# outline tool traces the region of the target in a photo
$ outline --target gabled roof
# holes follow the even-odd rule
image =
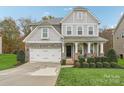
[[[87,12],[94,17],[96,21],[100,24],[100,23],[99,19],[95,16],[92,14],[94,13],[92,13],[87,9],[83,7],[79,6],[78,6],[74,8],[73,9],[67,16],[65,16],[61,21],[61,23],[70,15],[74,12],[72,11],[86,11]]]
[[[79,11],[83,10],[86,11],[87,9],[83,7],[79,6],[78,6],[74,8],[73,7],[73,11]]]
[[[49,25],[47,24],[52,25],[59,25],[60,23],[60,21],[64,18],[54,18],[47,20],[43,20],[39,22],[31,24],[29,25],[47,25],[45,24]]]
[[[124,19],[124,14],[123,14],[120,19],[115,28],[115,33],[121,23]]]

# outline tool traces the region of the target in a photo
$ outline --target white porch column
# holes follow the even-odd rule
[[[88,52],[87,56],[90,57],[91,55],[91,42],[88,42]]]
[[[62,43],[62,53],[64,53],[64,43]]]
[[[90,50],[91,48],[91,44],[92,43],[88,42],[88,54],[92,53],[91,52]]]
[[[75,42],[75,53],[78,53],[78,44],[79,43]]]
[[[79,59],[78,58],[78,44],[79,43],[75,42],[75,60]]]
[[[101,42],[100,45],[100,56],[104,56],[103,45],[105,43]]]
[[[62,59],[65,59],[65,45],[63,41],[62,46]]]
[[[84,43],[82,46],[82,55],[84,55]]]
[[[94,44],[93,42],[93,55],[95,51],[94,52],[95,49]]]
[[[99,56],[99,43],[97,43],[97,56]]]

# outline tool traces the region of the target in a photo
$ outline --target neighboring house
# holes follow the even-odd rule
[[[113,47],[113,33],[114,29],[106,29],[100,32],[100,36],[108,40],[104,45],[104,54],[107,55],[107,54],[110,48],[111,50]]]
[[[123,57],[124,57],[124,14],[123,14],[117,25],[113,34],[113,47],[116,52],[118,56]]]
[[[39,23],[33,24],[30,25],[33,26],[38,26],[22,41],[25,42],[26,56],[30,62],[59,62],[63,59],[68,59],[72,62],[77,59],[79,54],[85,56],[89,57],[92,56],[103,56],[104,54],[103,46],[104,44],[107,40],[103,38],[99,37],[99,25],[100,23],[96,17],[88,10],[84,8],[80,7],[76,7],[66,16],[63,18],[55,18],[50,20],[46,20]]]
[[[0,27],[0,54],[2,54],[2,29]]]

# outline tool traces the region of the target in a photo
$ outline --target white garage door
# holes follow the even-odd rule
[[[30,62],[60,62],[61,58],[61,49],[30,49]]]

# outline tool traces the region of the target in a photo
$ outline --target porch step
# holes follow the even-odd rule
[[[73,65],[74,64],[74,60],[72,59],[66,59],[66,65]]]

